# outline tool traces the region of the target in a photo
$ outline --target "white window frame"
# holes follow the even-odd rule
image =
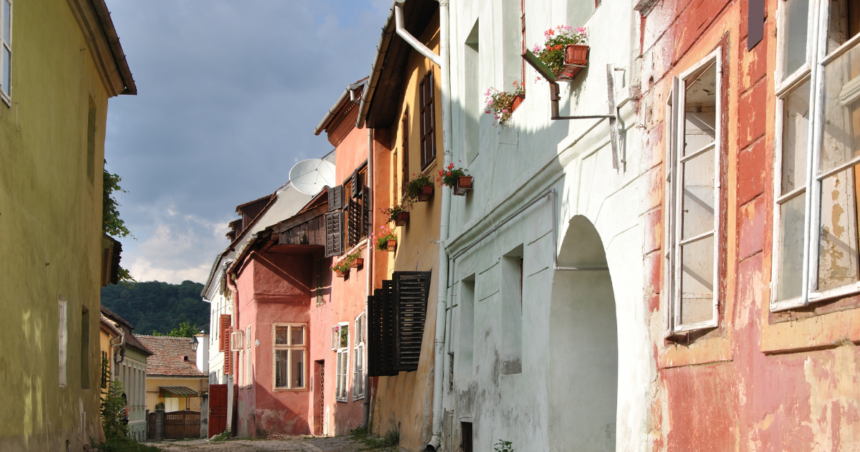
[[[720,265],[721,167],[721,143],[723,132],[723,124],[721,119],[723,86],[722,45],[673,80],[673,90],[677,98],[670,97],[667,102],[666,110],[672,114],[666,118],[667,134],[674,143],[666,146],[667,177],[666,203],[667,209],[665,242],[667,269],[666,280],[664,320],[665,324],[665,336],[691,331],[717,327],[719,323],[719,300],[721,295],[719,280]],[[685,325],[681,323],[681,289],[682,265],[677,264],[681,259],[683,246],[713,236],[714,246],[713,302],[712,319]],[[685,162],[712,149],[715,155],[714,180],[714,227],[712,231],[682,240],[683,216],[683,166]],[[700,70],[711,64],[716,64],[716,117],[715,138],[713,143],[682,157],[685,141],[684,125],[686,120],[685,103],[685,81]],[[671,175],[676,175],[673,181]]]
[[[308,325],[299,323],[274,323],[272,326],[272,364],[273,368],[272,391],[286,391],[307,390],[308,373]],[[302,380],[304,384],[300,387],[292,387],[292,352],[294,350],[302,350],[304,358],[304,363],[303,370],[304,374]],[[277,351],[287,351],[287,386],[277,386]],[[289,327],[287,334],[288,344],[276,344],[277,337],[276,332],[278,327]],[[303,328],[303,340],[301,345],[296,345],[292,344],[292,328],[299,327]]]
[[[341,402],[348,402],[350,369],[349,368],[350,349],[349,345],[351,332],[349,326],[349,322],[340,322],[337,324],[338,342],[332,345],[337,346],[336,351],[336,362],[335,369],[336,373],[335,397],[336,401]],[[347,341],[345,347],[340,347],[339,332],[342,327],[347,327]],[[344,363],[343,367],[339,366],[342,361]]]
[[[13,59],[12,44],[12,39],[14,12],[13,4],[12,0],[0,0],[8,4],[9,10],[9,16],[8,20],[9,28],[8,32],[9,36],[9,41],[5,39],[6,30],[4,29],[7,21],[4,15],[4,5],[0,4],[0,96],[7,105],[11,106],[11,78],[12,80],[11,68]],[[9,54],[10,68],[8,68],[10,80],[9,87],[3,86],[4,79],[3,75],[6,69],[4,66],[4,54],[7,50]],[[7,89],[9,92],[7,95]]]
[[[784,74],[785,42],[787,30],[785,0],[779,0],[777,12],[777,65],[775,77],[776,116],[774,138],[774,173],[773,238],[770,310],[776,312],[807,306],[811,303],[841,298],[860,293],[860,281],[843,286],[821,291],[817,288],[819,257],[819,246],[821,182],[828,177],[860,164],[860,157],[856,157],[818,176],[824,120],[823,116],[824,90],[824,73],[826,65],[860,44],[860,33],[827,54],[827,43],[829,28],[830,1],[810,0],[808,16],[806,62],[792,74]],[[780,196],[782,176],[784,96],[808,80],[810,84],[810,109],[806,151],[807,157],[805,186]],[[780,241],[780,204],[798,196],[805,196],[802,279],[801,277],[801,296],[790,299],[778,300]]]
[[[67,382],[68,331],[67,312],[67,301],[64,297],[60,296],[58,300],[58,348],[59,380],[59,387],[67,387]]]
[[[359,400],[364,398],[364,378],[366,362],[365,361],[365,352],[364,330],[365,316],[363,311],[355,319],[354,328],[355,334],[353,372],[353,381],[352,400]]]

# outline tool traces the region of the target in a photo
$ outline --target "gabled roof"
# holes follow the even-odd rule
[[[196,351],[191,350],[190,338],[184,337],[171,337],[140,335],[139,340],[154,353],[147,360],[147,367],[146,372],[147,376],[186,377],[197,377],[204,378],[208,375],[200,372],[196,365]]]
[[[121,328],[125,334],[126,345],[146,355],[153,355],[153,352],[142,343],[140,341],[132,332],[134,328],[131,324],[109,309],[102,305],[100,309],[101,312],[105,317],[114,322]]]
[[[377,47],[377,53],[374,60],[365,93],[362,97],[356,122],[356,127],[361,128],[365,123],[372,128],[389,128],[399,116],[399,111],[396,107],[399,101],[409,54],[413,51],[412,47],[396,34],[395,28],[394,7],[395,0],[392,6]],[[438,9],[438,1],[430,0],[410,0],[402,4],[404,28],[415,37],[421,35]]]

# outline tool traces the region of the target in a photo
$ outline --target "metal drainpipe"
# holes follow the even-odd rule
[[[403,21],[402,10],[400,5],[406,0],[397,0],[394,6],[395,12],[395,23],[396,34],[402,38],[408,44],[414,49],[438,66],[443,67],[441,55],[438,55],[416,38],[404,28]],[[440,0],[440,22],[443,14],[441,3],[444,1],[446,4],[444,8],[447,17],[447,1],[448,0]],[[445,52],[445,47],[440,42],[440,46],[443,50],[440,52]],[[447,38],[441,37],[443,41],[447,42]],[[440,33],[442,28],[440,23]]]
[[[448,269],[449,263],[446,244],[448,237],[451,206],[451,187],[444,187],[442,195],[439,247],[439,264],[436,315],[435,338],[433,410],[432,429],[431,439],[425,450],[430,452],[438,450],[441,443],[443,410],[443,385],[445,361],[445,349],[448,284]],[[452,124],[450,86],[449,11],[449,0],[439,0],[440,32],[440,63],[443,116],[443,142],[444,152],[443,169],[452,161]]]
[[[371,292],[371,288],[373,268],[373,261],[374,249],[368,236],[367,249],[368,261],[365,298],[364,321],[361,327],[366,331],[366,323],[368,308],[367,298]],[[364,381],[363,421],[360,427],[365,428],[369,425],[370,398],[370,377],[366,371],[367,367],[367,355],[365,348],[363,368],[365,372]],[[372,176],[374,170],[373,163],[373,150],[372,129],[367,125],[367,151],[368,153],[367,188],[373,187]],[[370,205],[370,214],[368,219],[370,223],[368,230],[373,231],[373,212],[375,212],[373,205],[373,190],[368,198]]]

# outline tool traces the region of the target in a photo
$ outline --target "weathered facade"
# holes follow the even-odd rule
[[[0,398],[4,410],[0,418],[0,450],[28,451],[81,450],[82,446],[102,437],[99,410],[101,356],[99,352],[100,288],[103,282],[102,179],[108,98],[121,94],[137,93],[104,0],[63,0],[7,1],[0,2],[0,162],[0,247],[4,314],[0,320],[0,341],[5,347],[0,359],[0,380],[5,388]]]

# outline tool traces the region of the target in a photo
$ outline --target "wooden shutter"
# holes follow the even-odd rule
[[[421,162],[421,170],[425,169],[428,164],[434,160],[436,152],[435,147],[435,97],[433,73],[428,71],[420,86],[421,100],[420,104]]]
[[[362,228],[363,209],[360,203],[356,200],[349,200],[347,209],[348,215],[348,245],[351,247],[356,245],[360,240]]]
[[[402,179],[401,186],[402,194],[405,196],[409,180],[409,158],[408,135],[409,126],[408,113],[404,113],[401,123],[401,136],[402,140],[401,144],[402,152],[402,164],[401,173]]]
[[[333,187],[328,187],[328,211],[330,212],[342,209],[344,205],[344,201],[343,186],[339,186]]]
[[[355,199],[360,199],[361,193],[361,188],[362,186],[360,182],[359,170],[355,170],[350,178],[351,190],[351,197]]]
[[[363,237],[367,237],[370,235],[371,227],[371,219],[372,217],[371,212],[370,191],[369,187],[365,186],[362,195],[362,215],[363,213],[361,236]]]
[[[219,320],[219,351],[229,353],[230,347],[231,323],[231,315],[221,314]]]
[[[338,210],[325,214],[325,230],[326,234],[325,241],[325,257],[339,256],[343,254],[343,212]]]
[[[383,281],[382,298],[382,341],[381,374],[392,376],[398,374],[397,365],[397,357],[396,342],[397,338],[396,309],[396,300],[394,286],[394,281],[390,280]]]
[[[397,371],[417,371],[420,357],[425,324],[427,301],[430,286],[431,272],[394,272],[393,277],[396,303],[394,303],[396,310],[397,331],[396,342],[396,352]]]
[[[374,377],[381,376],[380,370],[382,341],[382,328],[380,316],[381,312],[381,289],[375,289],[373,295],[368,296],[367,327],[367,335],[366,339],[367,353],[367,366],[368,375]]]

